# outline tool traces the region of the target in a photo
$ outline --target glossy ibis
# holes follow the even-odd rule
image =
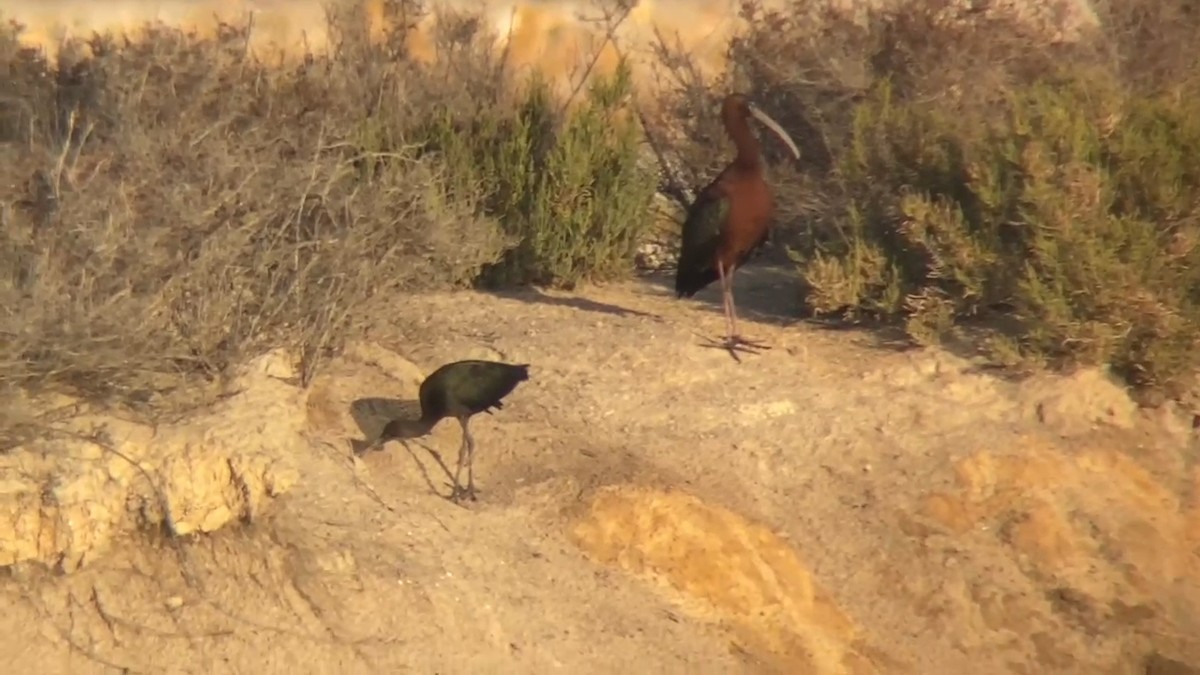
[[[741,94],[735,93],[724,98],[721,114],[725,128],[736,148],[736,157],[719,175],[700,192],[688,210],[682,232],[681,250],[675,281],[676,297],[690,297],[716,280],[721,281],[727,332],[724,346],[737,361],[736,349],[769,349],[765,344],[741,338],[737,328],[737,318],[732,289],[733,274],[766,239],[774,207],[773,194],[765,179],[764,163],[759,142],[751,130],[749,120],[755,118],[778,136],[798,160],[799,151],[794,142],[780,125]]]
[[[461,427],[463,439],[459,449],[457,468],[453,477],[453,487],[450,500],[457,502],[462,498],[476,499],[473,475],[474,440],[469,429],[470,418],[476,414],[502,408],[502,399],[514,390],[519,383],[528,379],[528,364],[515,365],[499,362],[479,360],[464,360],[443,365],[423,380],[419,387],[420,419],[398,419],[388,422],[377,439],[363,450],[377,449],[390,439],[405,440],[427,435],[440,420],[449,417],[457,419]],[[466,466],[468,481],[465,489],[460,482],[461,471]]]

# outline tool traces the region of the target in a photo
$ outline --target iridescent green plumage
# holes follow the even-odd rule
[[[459,421],[464,437],[460,447],[457,469],[453,477],[453,491],[450,498],[456,501],[464,496],[474,500],[473,465],[474,441],[468,426],[470,418],[476,414],[502,408],[502,399],[514,390],[519,383],[528,379],[528,364],[516,364],[478,360],[464,360],[443,365],[428,376],[419,386],[419,397],[422,413],[419,419],[398,419],[388,422],[377,439],[365,449],[378,449],[385,441],[393,439],[404,440],[427,435],[440,420],[451,416]],[[468,484],[464,490],[459,480],[464,465],[468,472]]]
[[[675,280],[676,297],[690,297],[720,277],[715,262],[722,227],[727,221],[730,208],[730,200],[724,193],[719,183],[715,183],[701,193],[689,209],[681,234],[681,248]]]
[[[528,379],[528,364],[515,365],[481,360],[465,360],[444,365],[435,371],[422,382],[419,391],[422,414],[421,422],[433,425],[442,418],[467,416],[502,408],[501,400],[515,388],[519,382]]]

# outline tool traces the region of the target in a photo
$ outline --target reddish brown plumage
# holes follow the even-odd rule
[[[733,161],[718,178],[723,192],[734,195],[729,216],[729,226],[723,228],[718,253],[726,265],[739,264],[738,255],[756,244],[766,234],[769,220],[774,210],[773,194],[766,181],[760,143],[750,129],[748,103],[738,95],[730,95],[723,101],[722,118],[725,127],[736,148],[736,154]]]
[[[760,143],[750,129],[749,120],[752,115],[778,135],[798,159],[799,154],[794,143],[776,122],[759,110],[741,94],[731,94],[723,101],[721,114],[724,125],[737,150],[734,160],[708,185],[702,190],[690,208],[683,228],[681,252],[675,282],[677,297],[690,297],[716,279],[722,281],[728,332],[726,346],[748,343],[736,334],[736,310],[732,298],[732,275],[766,239],[774,207],[772,192],[766,180]]]

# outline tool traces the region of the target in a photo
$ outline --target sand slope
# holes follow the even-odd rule
[[[0,666],[8,672],[467,672],[938,673],[1147,673],[1200,661],[1200,479],[1190,428],[1165,412],[1142,413],[1100,373],[1009,383],[941,351],[895,351],[874,334],[786,324],[780,319],[792,297],[784,271],[751,267],[739,281],[747,334],[770,340],[775,349],[735,365],[724,352],[697,346],[697,335],[722,330],[718,298],[708,290],[695,302],[676,301],[655,279],[571,294],[528,292],[505,297],[468,293],[421,297],[393,310],[403,325],[383,326],[350,349],[306,391],[259,377],[277,401],[292,400],[291,414],[262,405],[207,421],[222,433],[192,440],[197,456],[225,457],[251,448],[290,479],[255,498],[253,514],[233,513],[219,531],[190,540],[181,553],[139,529],[137,498],[65,578],[18,563],[2,586],[8,609],[0,620]],[[448,360],[475,357],[532,363],[531,376],[496,415],[475,420],[481,501],[464,509],[443,500],[445,476],[425,447],[397,445],[355,461],[348,446],[384,414],[409,409],[421,374]],[[185,488],[167,460],[149,442],[145,465],[158,476],[176,475],[167,493],[228,492],[233,473],[203,474]],[[452,463],[459,438],[456,424],[438,427],[426,443]],[[23,514],[20,500],[5,502],[12,518]],[[29,455],[2,457],[6,471]]]

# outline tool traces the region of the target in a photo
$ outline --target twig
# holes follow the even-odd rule
[[[74,636],[75,628],[75,607],[85,607],[73,593],[68,593],[68,603],[69,627],[65,629],[55,624],[50,616],[44,616],[51,624],[60,637],[71,650],[96,663],[118,671],[122,673],[139,673],[143,672],[132,667],[120,664],[102,657],[94,648],[80,644]]]
[[[103,606],[100,599],[97,588],[93,584],[91,595],[91,599],[93,606],[102,620],[105,624],[116,643],[119,644],[122,643],[116,633],[115,626],[110,616]]]
[[[72,137],[73,139],[77,116],[77,109],[73,109],[68,113],[66,134],[60,151],[55,163],[55,169],[51,183],[53,190],[52,197],[57,200],[62,192],[60,191],[62,176],[65,170],[66,160],[71,148]]]
[[[654,135],[640,106],[635,101],[634,109],[647,141],[658,162],[663,173],[663,181],[658,190],[669,197],[680,206],[685,213],[690,207],[691,201],[685,188],[680,184],[662,150],[655,140]]]
[[[400,515],[400,511],[388,504],[368,482],[361,478],[355,466],[356,459],[352,454],[348,462],[342,462],[343,466],[347,467],[355,483],[364,488],[373,501],[395,515]],[[424,514],[430,516],[445,532],[451,532],[444,522],[439,519],[435,514],[423,510]],[[330,450],[332,455],[344,458],[344,454],[333,444],[327,442],[323,444]]]
[[[647,142],[653,152],[663,174],[663,181],[658,190],[673,200],[686,213],[692,203],[687,191],[678,180],[666,158],[665,154],[656,140],[644,112],[638,102],[636,91],[632,101],[632,106],[640,124]],[[625,55],[615,37],[611,41],[619,59],[625,60]]]
[[[589,79],[605,48],[610,44],[616,45],[616,32],[629,16],[636,4],[619,0],[617,12],[605,8],[601,20],[589,20],[594,23],[601,22],[605,25],[605,32],[600,44],[594,51],[590,60],[582,75],[565,101],[559,111],[560,116],[566,112]],[[584,21],[590,21],[579,15],[579,18]]]
[[[496,81],[503,83],[508,70],[507,67],[511,49],[516,13],[516,6],[514,5],[510,11],[509,21],[504,46],[502,50],[497,68]]]
[[[250,52],[251,43],[256,20],[257,10],[251,8],[248,13],[249,17],[245,29],[245,38],[243,46],[242,58],[246,59]]]

